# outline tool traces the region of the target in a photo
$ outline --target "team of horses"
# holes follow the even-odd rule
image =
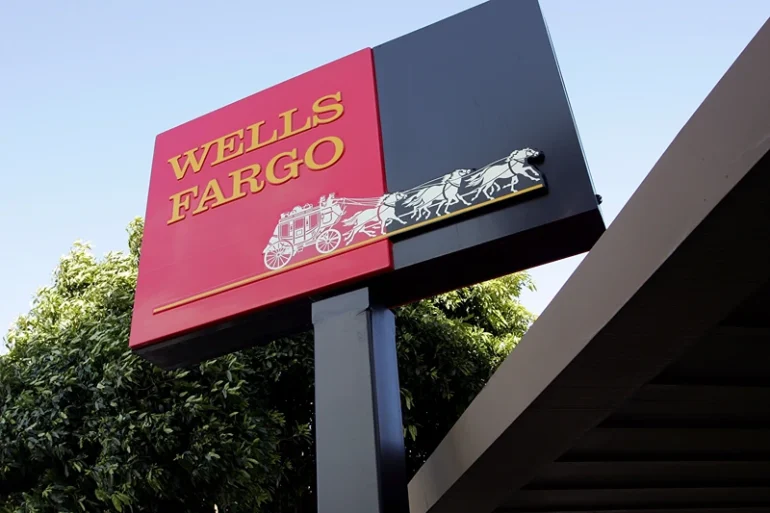
[[[540,156],[540,152],[529,148],[524,148],[513,152],[504,158],[478,169],[457,169],[439,178],[408,190],[385,194],[376,203],[373,207],[360,211],[341,222],[352,229],[344,234],[348,246],[359,233],[363,233],[370,237],[385,234],[388,226],[395,222],[404,225],[408,224],[396,212],[399,203],[412,210],[405,215],[410,215],[413,220],[426,220],[434,214],[439,216],[448,214],[451,207],[460,203],[470,206],[483,194],[487,200],[494,199],[494,195],[503,189],[510,189],[511,193],[517,192],[516,186],[519,182],[519,177],[523,176],[534,182],[541,181],[540,173],[529,161]],[[468,191],[461,194],[464,181]]]

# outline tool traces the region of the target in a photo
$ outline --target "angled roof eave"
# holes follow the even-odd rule
[[[497,448],[506,432],[538,398],[542,398],[553,382],[627,304],[704,221],[719,203],[731,192],[770,149],[770,22],[766,22],[679,133],[609,228],[582,262],[514,351],[500,367],[409,484],[410,512],[415,513],[463,511],[470,503],[448,498],[466,496],[480,482],[471,471],[485,463],[480,459]],[[515,476],[505,476],[506,468],[495,468],[495,472],[504,475],[477,493],[473,511],[483,513],[496,507],[507,485],[515,485]],[[535,456],[524,448],[532,442],[523,438],[516,442],[505,439],[505,451],[520,450],[524,461],[510,462],[518,467],[539,465],[564,450],[553,444],[553,454],[543,450]],[[555,436],[566,443],[592,424],[603,413],[586,408],[584,423],[561,426]],[[633,387],[630,380],[622,386]]]

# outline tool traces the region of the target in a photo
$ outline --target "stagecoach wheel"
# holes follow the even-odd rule
[[[319,253],[325,254],[334,251],[339,245],[341,241],[341,233],[337,230],[332,228],[332,229],[327,230],[320,234],[316,243],[316,248]]]
[[[287,241],[279,241],[271,246],[266,252],[264,258],[264,262],[267,267],[272,270],[276,270],[285,266],[289,261],[293,255],[294,251],[293,245]]]

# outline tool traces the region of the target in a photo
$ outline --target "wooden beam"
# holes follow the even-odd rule
[[[770,482],[770,461],[615,461],[611,462],[555,462],[540,470],[537,478],[527,485],[526,489],[575,489],[650,488],[676,486],[698,487],[721,486],[748,486]]]
[[[572,490],[522,490],[497,511],[508,512],[535,509],[539,511],[568,510],[568,511],[616,509],[632,509],[645,508],[649,509],[719,507],[764,506],[766,512],[770,506],[770,486],[763,487],[651,488],[646,489]]]

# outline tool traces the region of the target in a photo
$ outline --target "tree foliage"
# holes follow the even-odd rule
[[[313,412],[313,351],[311,334],[304,334],[172,372],[163,371],[128,352],[127,346],[142,228],[140,219],[129,225],[129,253],[113,252],[98,260],[87,245],[79,242],[61,259],[50,286],[38,290],[30,312],[19,319],[7,335],[8,354],[0,358],[0,512],[184,512],[213,511],[216,503],[220,512],[314,512],[312,491],[315,478],[311,429]],[[396,311],[399,361],[409,473],[414,472],[441,440],[504,357],[512,350],[533,319],[517,300],[522,291],[533,286],[527,274],[516,274],[403,307]]]

